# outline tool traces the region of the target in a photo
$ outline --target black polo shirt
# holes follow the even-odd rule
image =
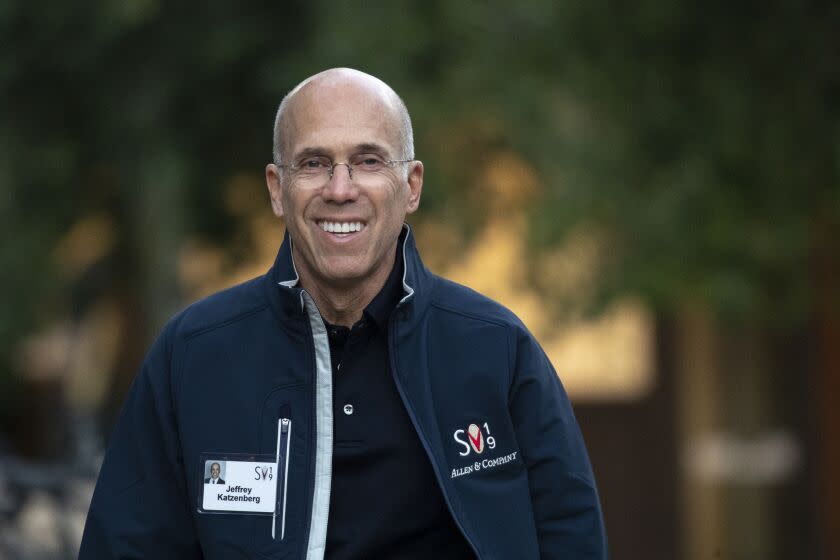
[[[325,557],[330,560],[355,559],[461,559],[474,558],[469,546],[452,519],[427,456],[399,395],[390,370],[388,344],[388,321],[402,295],[403,263],[398,254],[394,267],[383,288],[365,309],[362,318],[352,328],[325,324],[329,338],[333,375],[334,439],[332,481]]]

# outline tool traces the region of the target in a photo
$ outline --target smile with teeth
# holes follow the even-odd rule
[[[322,228],[325,232],[334,233],[349,233],[361,231],[364,225],[362,222],[341,222],[319,221],[318,226]]]

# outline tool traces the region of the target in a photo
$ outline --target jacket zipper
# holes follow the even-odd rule
[[[287,503],[288,473],[289,471],[290,457],[289,453],[290,449],[291,434],[291,420],[283,417],[280,421],[280,430],[278,446],[278,456],[280,449],[284,449],[285,457],[284,455],[282,498],[281,527],[281,541],[284,540]]]
[[[309,464],[312,469],[312,476],[313,482],[310,488],[310,496],[308,512],[308,519],[305,532],[305,542],[309,541],[312,528],[312,516],[314,505],[315,486],[314,481],[315,476],[314,469],[316,459],[318,435],[318,423],[321,421],[314,415],[317,408],[318,382],[318,368],[317,351],[315,347],[315,334],[311,325],[309,311],[306,307],[304,298],[304,294],[309,295],[304,290],[300,290],[300,298],[302,309],[306,318],[305,323],[309,335],[308,339],[312,344],[312,353],[314,370],[312,380],[313,389],[312,394],[312,417],[314,429],[312,431],[312,449]],[[303,547],[301,559],[308,558],[308,544]],[[322,317],[318,308],[313,299],[309,296],[318,314],[319,318]],[[326,493],[326,501],[328,505],[330,501],[331,487]],[[331,461],[327,467],[331,480]]]
[[[281,542],[284,538],[285,530],[286,496],[286,491],[288,475],[289,461],[289,450],[290,440],[291,420],[287,418],[282,418],[278,420],[278,427],[276,453],[276,458],[275,463],[278,467],[277,476],[282,476],[283,485],[281,491],[282,506],[281,513]],[[277,508],[275,499],[275,508],[272,525],[272,539],[275,539],[276,530]],[[283,472],[279,471],[281,449],[284,451]]]
[[[317,376],[317,353],[314,346],[314,335],[309,318],[309,312],[306,308],[304,297],[305,290],[299,289],[298,294],[302,312],[305,317],[304,323],[309,336],[307,338],[312,345],[311,347],[314,370],[312,380],[312,412],[311,417],[313,425],[317,425],[317,419],[314,412],[316,410],[318,381]],[[317,426],[312,432],[311,449],[307,463],[310,466],[312,474],[309,491],[310,499],[308,502],[309,506],[306,512],[305,519],[307,519],[302,536],[304,543],[308,542],[311,529],[312,512],[314,504],[314,476],[315,455],[317,447]],[[307,558],[308,548],[305,543],[302,549],[300,558],[303,559]],[[329,491],[327,494],[327,503],[329,503]],[[272,537],[274,537],[274,528],[272,528]]]
[[[400,382],[396,366],[396,348],[394,342],[395,317],[400,307],[399,303],[389,322],[389,328],[388,332],[389,342],[389,353],[391,370],[392,376],[405,408],[411,420],[417,434],[429,459],[445,501],[456,525],[479,560],[481,558],[475,545],[466,532],[456,513],[441,476],[429,444],[423,436],[413,410],[409,403],[403,388]]]

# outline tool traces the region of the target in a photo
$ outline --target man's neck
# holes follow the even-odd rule
[[[300,284],[313,298],[324,320],[330,324],[350,327],[360,320],[365,309],[382,289],[391,272],[391,267],[382,267],[374,275],[359,282],[342,286],[338,286],[324,282],[318,281],[306,271],[299,269]],[[393,264],[396,253],[388,260]]]

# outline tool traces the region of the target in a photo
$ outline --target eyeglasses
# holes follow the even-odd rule
[[[387,160],[376,154],[358,154],[350,157],[348,162],[334,162],[326,156],[313,156],[305,157],[293,164],[275,164],[280,168],[288,169],[295,180],[302,184],[313,186],[322,186],[332,179],[336,166],[345,165],[348,169],[350,179],[360,183],[378,176],[395,165],[415,161],[414,159],[394,160]]]

